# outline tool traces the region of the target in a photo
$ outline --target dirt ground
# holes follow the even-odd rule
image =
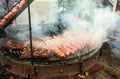
[[[103,66],[105,67],[101,70],[92,75],[87,77],[86,79],[120,79],[120,59],[113,56],[111,51],[110,47],[106,44],[103,49],[102,54],[102,55],[99,60],[98,63]]]

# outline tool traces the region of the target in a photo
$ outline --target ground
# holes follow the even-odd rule
[[[105,67],[103,69],[88,77],[85,79],[120,79],[120,61],[119,63],[120,59],[113,56],[112,57],[112,52],[110,50],[109,46],[105,46],[105,48],[103,48],[102,55],[99,60],[98,63],[103,66]]]

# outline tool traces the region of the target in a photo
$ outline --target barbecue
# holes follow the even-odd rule
[[[98,59],[100,55],[100,51],[99,51],[102,45],[101,44],[97,39],[93,38],[92,37],[92,33],[91,33],[86,30],[73,30],[71,31],[67,31],[61,34],[60,34],[49,36],[44,37],[40,39],[38,38],[32,38],[30,43],[30,40],[19,41],[11,39],[8,39],[2,43],[0,49],[2,50],[0,63],[2,63],[2,65],[6,67],[6,70],[16,75],[18,75],[26,78],[41,79],[54,79],[58,78],[62,79],[67,78],[74,75],[81,74],[85,73],[86,71],[96,64]],[[0,27],[5,29],[14,19],[16,17],[32,2],[32,0],[28,1],[29,0],[20,0],[2,19],[0,22]],[[32,45],[31,47],[31,43],[32,41]]]
[[[91,49],[95,48],[99,45],[97,40],[96,42],[94,39],[85,39],[88,38],[87,36],[90,36],[87,33],[87,32],[82,31],[78,30],[79,31],[67,32],[62,35],[59,35],[50,37],[46,37],[41,39],[35,39],[31,40],[33,41],[33,46],[34,56],[37,56],[35,57],[40,56],[38,55],[45,57],[43,56],[47,57],[51,55],[52,54],[56,54],[58,57],[63,58],[70,55],[75,53],[77,50],[81,50],[86,48],[89,51],[91,51]],[[8,51],[13,50],[17,50],[15,49],[22,50],[21,53],[22,55],[20,56],[27,58],[31,57],[30,56],[30,48],[29,48],[30,46],[29,41],[19,42],[18,41],[16,42],[12,40],[8,40],[8,42],[7,40],[4,46],[3,44],[3,48],[7,47],[6,48],[6,50],[9,49],[11,49]],[[76,40],[77,37],[78,39],[82,37],[84,34],[86,37],[84,38],[83,36],[83,39],[79,40]],[[68,36],[70,37],[70,36],[72,37],[68,39],[67,35]],[[55,53],[49,53],[53,51]],[[80,54],[82,55],[82,53],[77,53]],[[80,35],[79,33],[80,31]],[[77,32],[77,36],[76,34]],[[85,34],[86,33],[86,36]],[[25,56],[26,55],[28,56]]]

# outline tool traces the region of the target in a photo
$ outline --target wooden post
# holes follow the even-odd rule
[[[114,13],[116,11],[117,7],[117,1],[119,0],[114,0],[113,9]]]

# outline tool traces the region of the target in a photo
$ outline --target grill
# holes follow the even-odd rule
[[[94,43],[89,44],[87,41],[87,43],[84,43],[89,45],[80,46],[80,48],[77,43],[80,43],[75,41],[72,43],[71,47],[74,47],[72,51],[66,53],[61,52],[62,48],[60,51],[61,46],[59,49],[59,43],[57,46],[53,45],[55,47],[49,47],[50,45],[48,44],[49,42],[47,44],[46,46],[40,47],[39,51],[41,51],[43,49],[45,50],[40,54],[38,55],[34,54],[36,52],[36,48],[34,45],[34,39],[32,39],[33,42],[33,57],[31,56],[30,45],[28,42],[29,41],[25,41],[19,42],[14,40],[8,39],[10,40],[5,41],[3,45],[1,45],[0,62],[6,69],[8,71],[16,75],[21,76],[26,78],[41,79],[65,79],[71,76],[84,73],[89,69],[96,64],[98,59],[100,55],[100,51],[101,45],[98,44],[100,43],[96,41],[91,39]],[[7,17],[5,16],[3,18],[0,22],[0,27],[5,29],[27,6],[28,0],[21,0],[21,1],[17,3],[14,7],[15,7],[19,8],[14,13],[14,15],[11,14],[9,18],[5,18]],[[60,38],[58,37],[63,35],[56,35],[58,36],[49,37],[53,39],[51,40],[50,41],[53,42],[51,41],[58,38]],[[63,42],[64,46],[67,44],[71,44],[70,40]],[[11,11],[12,13],[14,9],[14,8],[12,8],[6,15],[9,15]],[[43,39],[44,40],[38,39],[36,40],[41,41],[42,41],[43,45],[45,44],[44,41],[47,41]],[[75,36],[76,36],[76,32],[79,36],[80,31],[75,31],[75,35],[73,34]],[[70,47],[69,46],[65,49],[67,50],[70,49]],[[33,64],[31,64],[31,59],[33,62]],[[33,0],[30,0],[30,4]],[[5,20],[3,24],[2,20]],[[63,41],[63,37],[59,39],[62,39]],[[57,50],[55,49],[53,48],[57,48]],[[21,3],[21,6],[17,6],[20,5]],[[57,51],[60,50],[59,52]],[[66,44],[64,44],[65,42]],[[22,3],[23,2],[25,3]]]
[[[50,51],[50,54],[47,56],[34,56],[33,60],[34,64],[32,66],[31,63],[31,57],[21,57],[22,53],[21,52],[25,49],[21,48],[22,49],[18,48],[11,49],[3,45],[4,47],[1,48],[2,51],[1,56],[1,60],[3,61],[0,61],[5,67],[6,65],[6,69],[10,72],[14,73],[14,74],[28,78],[39,79],[56,79],[60,78],[64,79],[68,78],[73,75],[79,74],[83,74],[85,72],[97,63],[97,61],[100,55],[100,51],[101,45],[93,48],[92,47],[91,51],[89,46],[86,52],[85,48],[86,50],[86,47],[81,50],[82,49],[79,49],[72,54],[69,55],[65,57],[59,57],[54,51]],[[80,53],[82,54],[77,54]]]
[[[74,75],[78,74],[82,74],[88,70],[90,68],[96,64],[99,57],[100,53],[98,50],[100,49],[98,48],[95,49],[91,51],[86,55],[82,56],[77,56],[67,57],[63,59],[53,58],[55,59],[45,58],[38,58],[34,59],[34,64],[32,67],[30,59],[24,59],[12,58],[16,56],[11,57],[13,56],[9,55],[4,55],[2,52],[1,56],[1,60],[0,62],[5,66],[8,71],[13,73],[14,74],[28,78],[39,79],[39,78],[41,79],[45,79],[49,78],[51,79],[56,78],[54,79],[62,78],[63,78],[63,79],[67,77],[67,78]],[[12,55],[14,55],[13,53]]]
[[[59,58],[57,55],[53,54],[51,56],[45,57],[42,56],[34,57],[34,62],[36,62],[44,64],[69,64],[73,63],[78,62],[81,60],[85,60],[90,58],[97,53],[101,46],[99,47],[94,49],[88,52],[86,52],[88,53],[80,56],[79,56],[76,54],[71,55],[64,58]],[[4,56],[8,56],[17,60],[22,61],[29,61],[29,63],[31,58],[20,58],[22,49],[9,49],[3,48],[1,49],[4,55]],[[74,53],[79,53],[82,51],[80,50],[79,50]]]

